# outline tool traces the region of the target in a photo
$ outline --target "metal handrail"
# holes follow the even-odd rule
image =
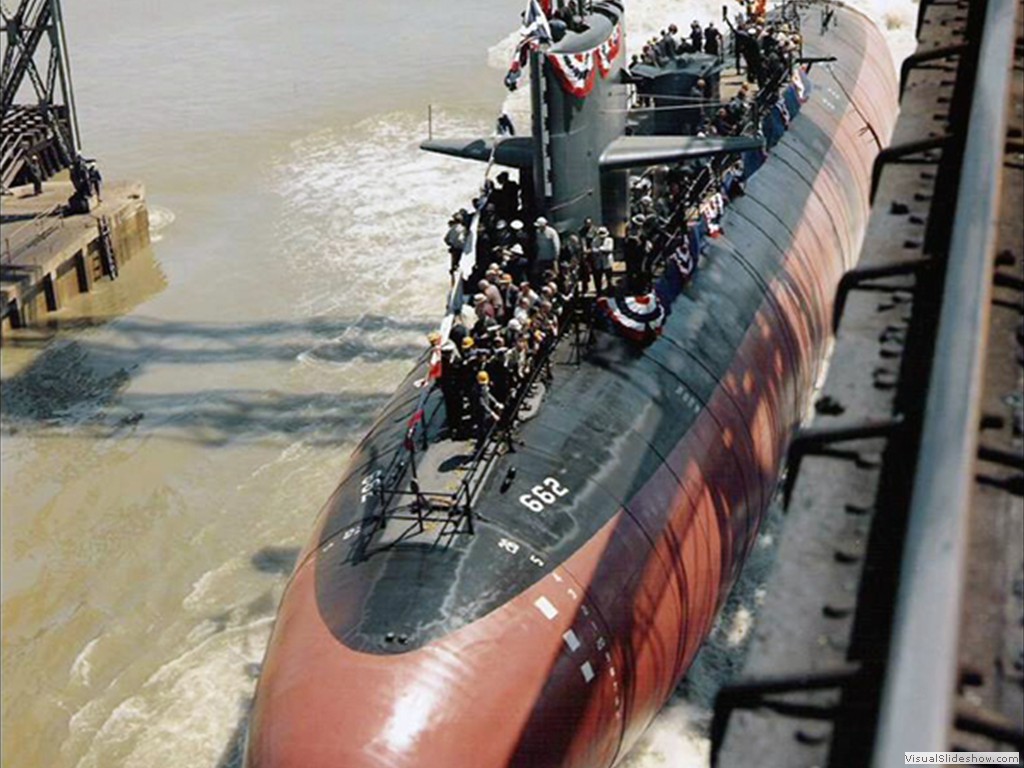
[[[881,768],[902,764],[904,751],[942,751],[948,748],[957,679],[957,656],[967,544],[967,527],[977,446],[993,270],[1001,171],[1007,122],[1009,82],[1016,29],[1014,0],[988,0],[970,112],[941,310],[927,398],[892,633],[872,765]]]
[[[63,227],[64,220],[61,214],[64,206],[61,204],[57,204],[40,212],[30,219],[21,224],[12,231],[3,234],[3,253],[0,257],[0,263],[11,264],[15,255],[19,255],[24,251],[32,248],[54,231]],[[11,238],[32,227],[36,229],[36,236],[12,250],[11,244]],[[44,219],[55,217],[55,223],[48,227],[41,226]]]
[[[506,406],[501,417],[492,425],[475,450],[469,462],[470,468],[455,491],[449,492],[400,490],[378,486],[375,492],[381,500],[382,508],[376,518],[381,526],[389,520],[401,520],[419,523],[426,520],[427,516],[405,512],[405,507],[390,508],[391,501],[402,498],[433,499],[449,502],[449,514],[447,522],[454,522],[454,527],[450,529],[446,526],[438,533],[437,540],[460,533],[472,533],[475,513],[472,509],[472,501],[497,453],[493,451],[488,457],[488,452],[493,446],[511,438],[511,434],[516,425],[516,417],[521,410],[527,396],[563,337],[561,332],[549,349],[535,357],[532,370],[516,391],[515,395]],[[413,455],[392,483],[402,483],[416,459]],[[396,451],[391,463],[385,473],[385,477],[391,475],[400,456],[407,451],[401,448]],[[466,529],[462,529],[462,519],[469,521]],[[390,546],[404,538],[405,533],[395,541],[388,544]],[[464,514],[457,517],[450,513],[460,511]]]
[[[479,487],[479,483],[472,485],[478,474],[482,480],[486,475],[486,471],[480,472],[489,448],[505,439],[510,439],[512,430],[516,427],[516,418],[532,388],[537,381],[544,366],[549,360],[562,339],[562,327],[555,341],[546,351],[534,358],[534,365],[528,377],[521,383],[516,395],[498,420],[492,425],[476,450],[471,461],[471,468],[463,478],[454,498],[454,505],[458,505],[464,496],[470,516],[474,514],[471,509],[472,499]],[[573,300],[577,300],[578,286],[574,291]]]

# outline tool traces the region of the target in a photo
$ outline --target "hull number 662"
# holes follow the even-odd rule
[[[562,486],[554,477],[547,477],[539,484],[530,489],[528,493],[522,494],[519,498],[519,502],[533,512],[538,513],[543,512],[547,506],[552,504],[560,498],[568,494],[570,490]]]

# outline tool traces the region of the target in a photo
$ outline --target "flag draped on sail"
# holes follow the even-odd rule
[[[607,77],[611,70],[612,64],[622,51],[622,26],[618,23],[608,39],[595,48],[578,53],[564,54],[548,54],[547,58],[564,89],[575,96],[582,98],[589,94],[594,85],[596,76]]]
[[[529,0],[527,9],[523,16],[523,25],[520,32],[520,37],[511,66],[505,78],[505,85],[511,91],[517,90],[518,82],[529,59],[529,53],[536,51],[546,51],[552,42],[552,38],[547,15],[550,10],[550,2],[543,4],[537,0]]]
[[[606,77],[611,73],[612,64],[622,51],[623,35],[621,23],[616,25],[608,39],[594,48],[582,52],[563,54],[547,53],[552,42],[552,37],[548,19],[551,12],[551,0],[529,0],[515,54],[505,79],[505,85],[511,91],[516,90],[531,52],[545,52],[548,60],[564,89],[575,96],[582,98],[589,94],[594,85],[596,76]]]

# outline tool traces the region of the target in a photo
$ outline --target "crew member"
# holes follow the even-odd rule
[[[559,256],[561,249],[561,244],[558,232],[548,222],[544,216],[536,218],[536,257],[533,270],[536,275],[542,275],[545,270],[557,270]]]
[[[603,295],[604,289],[604,281],[607,281],[608,290],[611,288],[614,262],[614,241],[606,227],[602,226],[597,229],[593,250],[594,258],[592,262],[596,295]]]
[[[641,230],[644,220],[642,216],[638,215],[633,217],[624,242],[624,255],[626,266],[628,283],[631,290],[635,290],[639,284],[645,256]]]
[[[464,376],[462,369],[464,364],[463,360],[454,342],[450,338],[441,348],[441,358],[442,362],[440,384],[444,401],[449,432],[453,439],[458,439],[463,433],[463,423],[465,415],[464,400],[464,394],[461,387]]]
[[[691,23],[690,40],[691,47],[694,52],[699,53],[702,51],[703,34],[699,22],[695,20]]]
[[[708,24],[704,31],[705,46],[704,47],[705,52],[718,57],[719,61],[722,61],[722,36],[715,26],[713,21]]]
[[[491,392],[490,381],[490,376],[486,371],[480,370],[476,376],[477,387],[476,408],[476,421],[478,441],[482,442],[489,433],[491,428],[500,418],[503,406]]]
[[[509,177],[508,172],[502,171],[497,177],[498,186],[494,193],[494,200],[499,218],[509,221],[515,218],[519,204],[519,185]]]
[[[464,224],[461,212],[457,212],[449,221],[449,229],[445,236],[444,241],[449,250],[451,259],[450,266],[450,274],[454,275],[458,267],[465,244],[467,236],[467,230]]]

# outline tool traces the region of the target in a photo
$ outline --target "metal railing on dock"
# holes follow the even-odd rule
[[[63,212],[64,204],[58,204],[40,212],[31,218],[20,223],[11,230],[3,233],[3,248],[0,257],[0,263],[11,265],[20,256],[29,250],[37,248],[42,243],[53,233],[63,228],[64,224]]]
[[[988,0],[975,77],[942,302],[910,510],[886,678],[882,693],[878,735],[872,765],[881,768],[897,764],[908,750],[941,751],[948,749],[958,675],[957,661],[967,545],[967,523],[974,480],[995,253],[996,232],[1015,35],[1016,0]]]

